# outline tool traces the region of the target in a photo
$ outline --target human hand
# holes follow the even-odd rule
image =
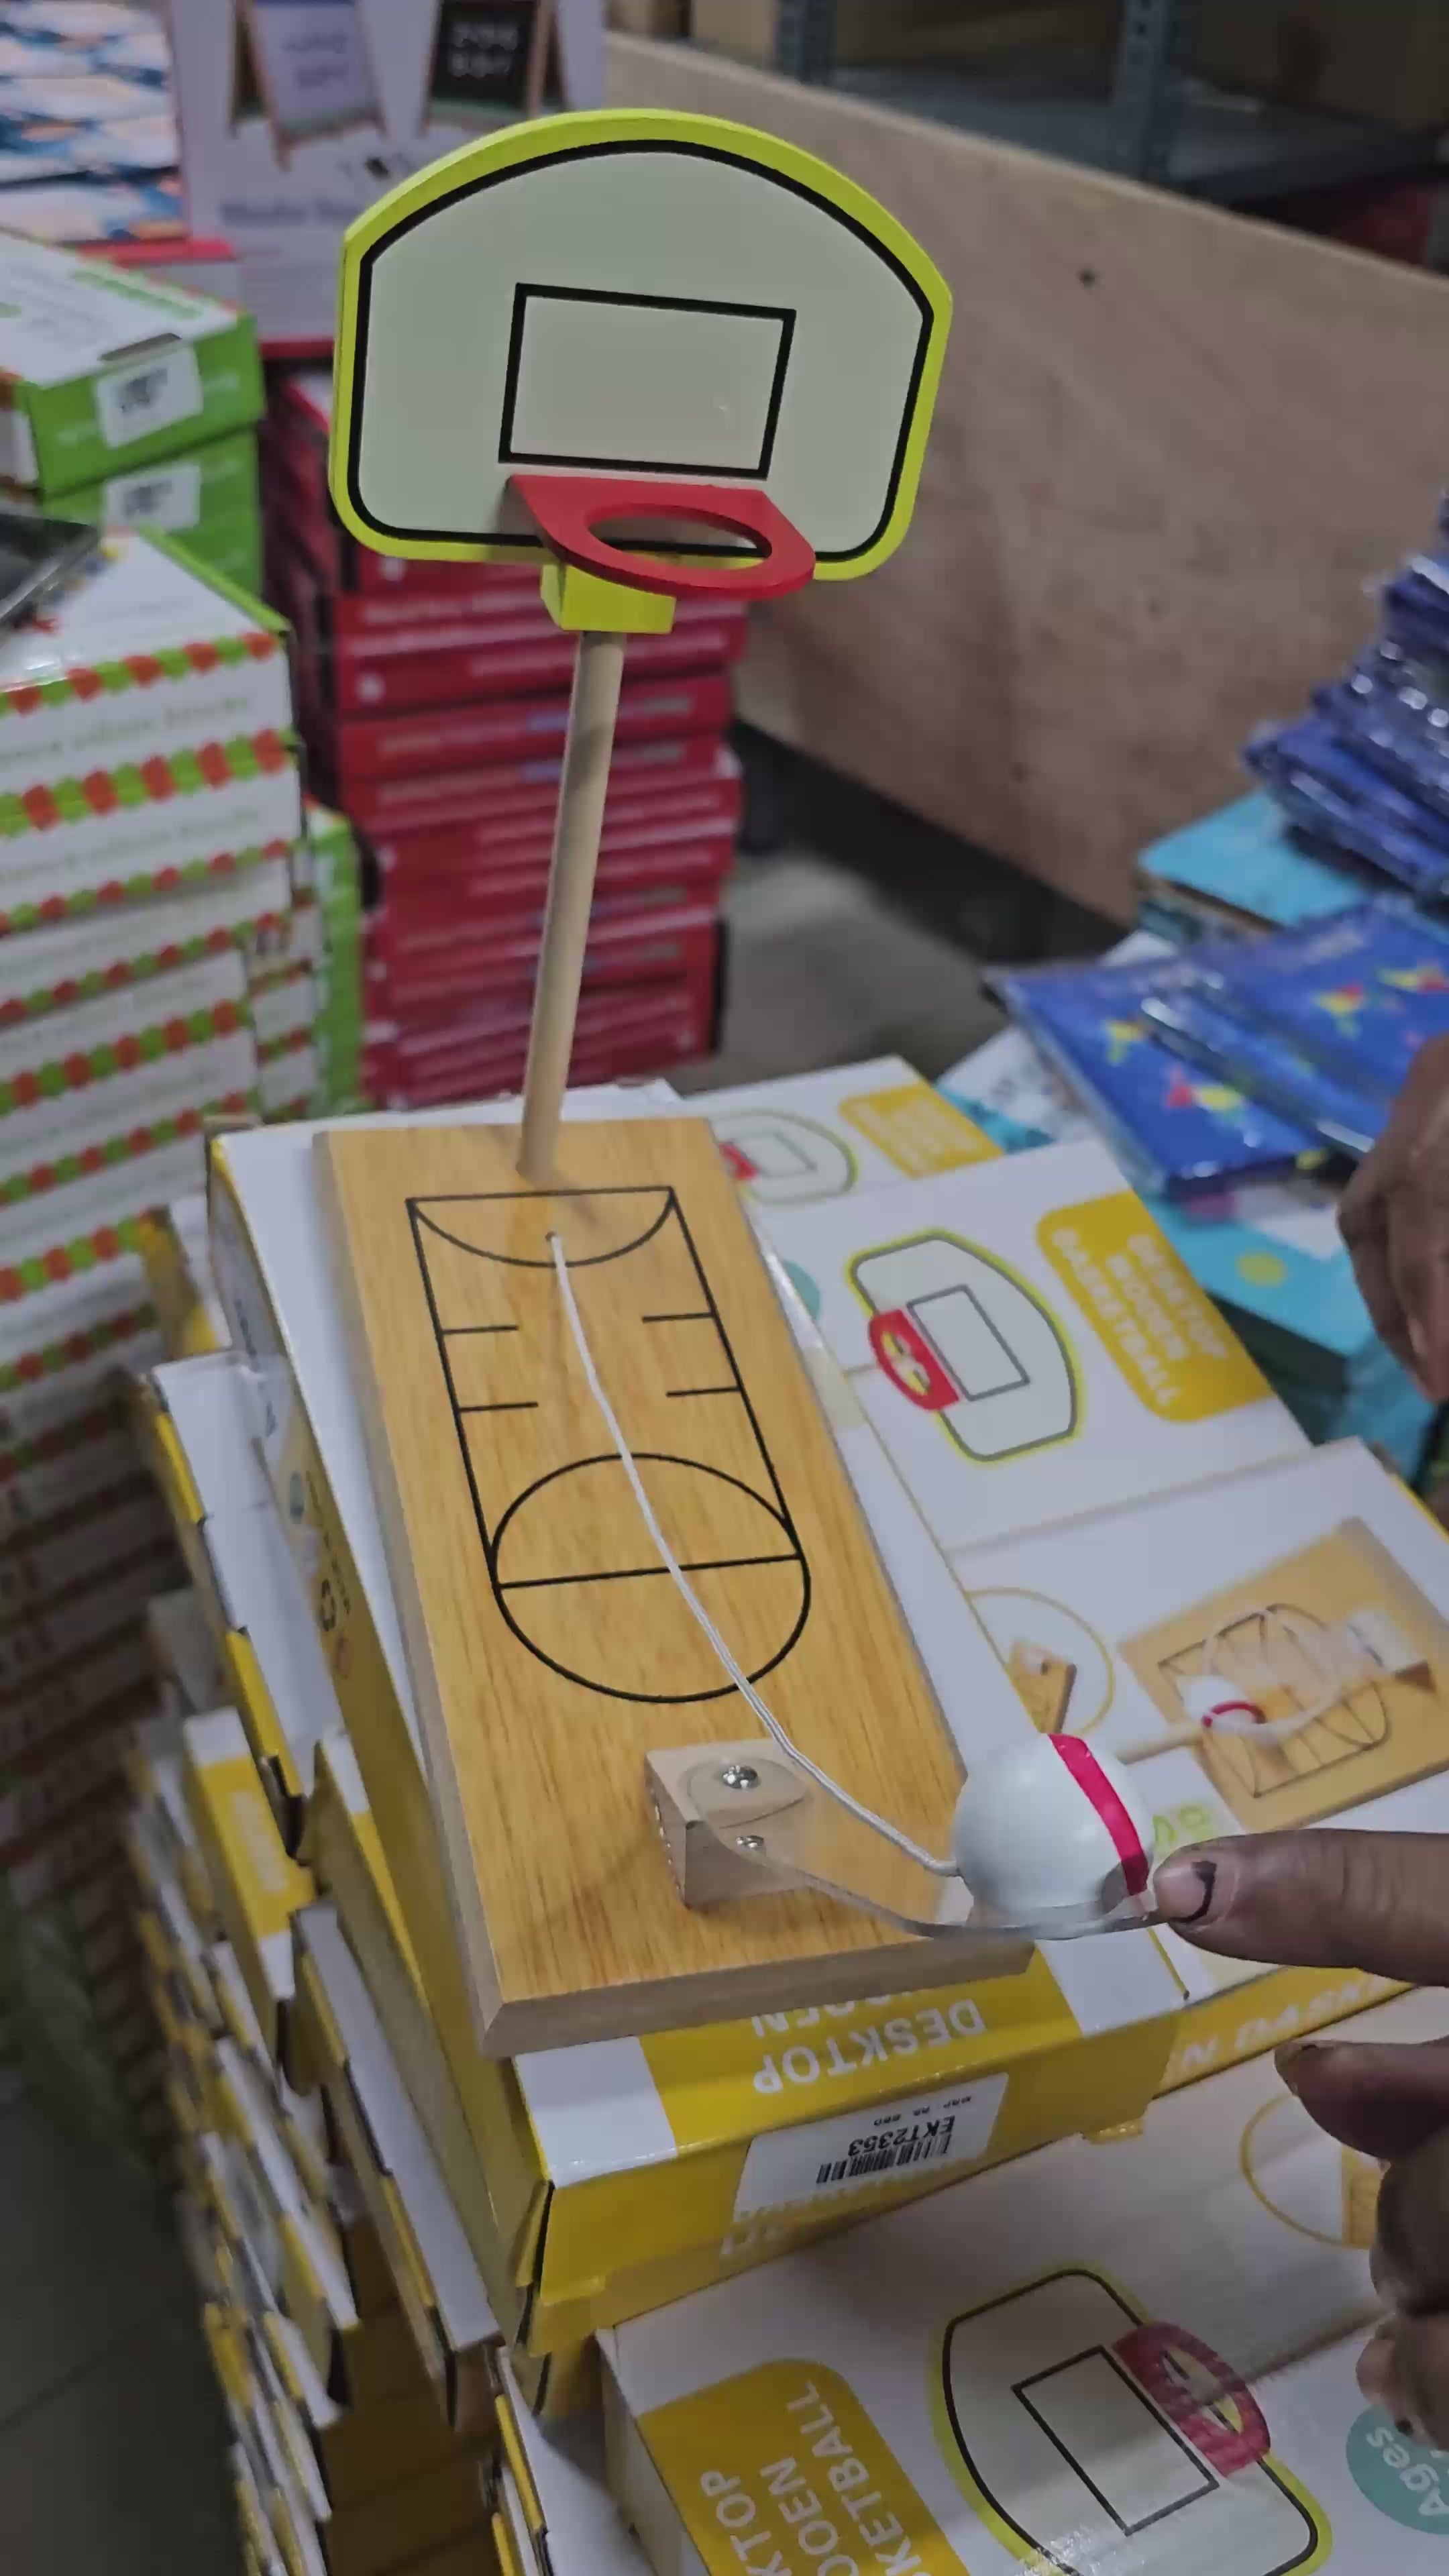
[[[1391,2313],[1359,2357],[1358,2376],[1364,2394],[1414,2437],[1449,2447],[1449,2040],[1407,2046],[1358,2042],[1336,2035],[1291,2043],[1276,2054],[1279,2071],[1316,2123],[1338,2142],[1387,2164],[1378,2202],[1372,2278]],[[1449,1985],[1449,1837],[1315,1830],[1226,1839],[1175,1854],[1160,1866],[1153,1885],[1158,1908],[1184,1938],[1219,1954],[1291,1965],[1355,1968],[1412,1984]]]
[[[1353,1262],[1358,1284],[1379,1335],[1434,1402],[1449,1399],[1449,1036],[1438,1036],[1419,1049],[1383,1133],[1344,1192],[1339,1211],[1339,1225]]]

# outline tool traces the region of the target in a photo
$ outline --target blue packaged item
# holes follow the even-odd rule
[[[1329,1069],[1268,1026],[1244,1018],[1218,1006],[1210,994],[1185,989],[1168,995],[1143,997],[1143,1014],[1154,1032],[1171,1050],[1310,1130],[1325,1148],[1359,1159],[1371,1149],[1388,1118],[1389,1102],[1341,1081]]]
[[[1265,728],[1251,738],[1243,754],[1247,766],[1267,787],[1291,823],[1311,836],[1348,851],[1427,902],[1442,898],[1449,889],[1449,825],[1423,802],[1407,795],[1380,770],[1344,743],[1321,716],[1308,716],[1291,725]]]
[[[1152,887],[1199,898],[1209,905],[1242,914],[1246,921],[1270,927],[1290,927],[1329,916],[1362,899],[1369,881],[1356,861],[1307,848],[1268,793],[1256,791],[1148,845],[1138,858],[1138,875]]]
[[[1381,599],[1381,631],[1384,637],[1413,659],[1449,669],[1449,553],[1434,551],[1412,557],[1385,586]]]
[[[992,978],[992,988],[1095,1117],[1133,1178],[1147,1189],[1174,1196],[1250,1173],[1285,1172],[1322,1150],[1317,1134],[1186,1063],[1151,1032],[1141,1010],[1145,994],[1178,990],[1198,972],[1199,949],[1184,956],[1099,967],[1057,967],[1002,973]],[[1215,959],[1229,943],[1213,943],[1208,955]]]
[[[1232,1015],[1272,1029],[1278,1037],[1304,1050],[1340,1082],[1387,1105],[1397,1094],[1421,1045],[1449,1031],[1449,934],[1406,905],[1383,899],[1348,911],[1329,922],[1251,942],[1220,945],[1213,957],[1201,960],[1195,979],[1201,991]]]
[[[1345,743],[1410,796],[1427,805],[1440,820],[1449,819],[1449,712],[1426,670],[1410,661],[1396,645],[1381,645],[1363,655],[1342,678],[1314,692],[1314,705]]]

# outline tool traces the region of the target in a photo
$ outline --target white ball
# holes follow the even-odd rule
[[[1148,1884],[1153,1846],[1153,1818],[1126,1769],[1076,1736],[1038,1736],[973,1768],[957,1803],[951,1832],[955,1864],[977,1903],[1002,1921],[1026,1925],[1057,1913],[1106,1919],[1128,1894],[1139,1894]]]

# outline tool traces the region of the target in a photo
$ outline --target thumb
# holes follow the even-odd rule
[[[1449,2124],[1449,2041],[1399,2045],[1313,2040],[1290,2043],[1277,2053],[1278,2071],[1315,2123],[1337,2141],[1366,2155],[1390,2162],[1407,2155]]]
[[[1272,1964],[1354,1968],[1410,1984],[1449,1985],[1449,1837],[1312,1829],[1226,1839],[1174,1854],[1160,1865],[1153,1883],[1157,1907],[1165,1922],[1195,1945],[1224,1955]]]

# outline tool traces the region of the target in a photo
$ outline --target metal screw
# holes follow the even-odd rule
[[[765,1849],[764,1837],[756,1834],[744,1834],[735,1837],[735,1849],[745,1853],[758,1853]]]
[[[755,1769],[747,1763],[732,1762],[721,1770],[720,1778],[723,1785],[734,1791],[747,1791],[759,1786],[759,1776]]]

